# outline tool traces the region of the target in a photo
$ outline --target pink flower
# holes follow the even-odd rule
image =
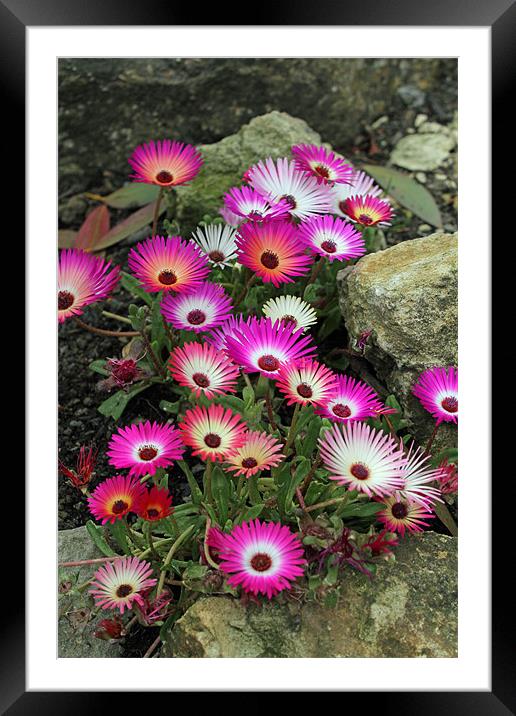
[[[203,460],[218,461],[223,461],[228,452],[243,445],[245,441],[246,424],[240,421],[240,416],[235,414],[230,410],[212,403],[207,408],[199,405],[192,409],[186,411],[185,417],[179,426],[184,444],[193,448],[193,456],[199,455]]]
[[[363,197],[355,196],[345,200],[342,207],[342,212],[353,221],[364,226],[371,226],[375,225],[384,226],[389,226],[394,215],[391,205],[386,201],[384,201],[370,195],[367,195]]]
[[[321,405],[335,389],[336,376],[330,369],[314,360],[308,359],[303,359],[282,366],[278,372],[277,383],[278,389],[286,396],[288,405],[295,403],[303,405]]]
[[[155,422],[145,421],[145,422],[128,426],[124,428],[119,428],[117,433],[111,437],[108,448],[109,463],[117,468],[129,468],[129,474],[137,476],[154,475],[157,468],[168,467],[175,460],[181,459],[184,450],[178,429],[169,424],[159,424]]]
[[[318,217],[311,217],[300,224],[299,229],[300,236],[312,253],[325,257],[331,262],[335,260],[343,261],[359,257],[366,253],[365,243],[360,232],[356,231],[354,227],[337,217],[327,215]]]
[[[374,390],[363,382],[344,375],[339,375],[333,390],[317,408],[316,413],[336,422],[344,422],[362,420],[376,416],[383,406]]]
[[[227,470],[234,472],[236,476],[243,475],[248,478],[262,470],[267,470],[278,465],[284,459],[284,455],[281,453],[282,445],[273,437],[264,432],[256,431],[250,431],[245,434],[245,443],[240,447],[226,453]]]
[[[128,161],[135,172],[132,176],[134,181],[155,184],[161,187],[171,187],[184,184],[192,180],[198,173],[203,162],[200,153],[193,146],[176,141],[166,140],[151,141],[147,144],[143,144],[137,147]]]
[[[437,420],[437,425],[444,421],[457,423],[458,415],[458,376],[457,371],[452,365],[447,368],[441,367],[433,367],[426,370],[420,375],[411,392],[418,398],[425,409]]]
[[[188,330],[198,333],[217,327],[231,316],[232,305],[231,300],[222,287],[211,283],[207,283],[187,294],[179,296],[165,295],[160,305],[161,312],[166,321],[170,323],[177,329]]]
[[[225,207],[231,212],[241,217],[249,219],[253,221],[261,221],[268,218],[272,218],[285,217],[289,215],[290,206],[284,199],[276,203],[271,203],[258,192],[250,187],[244,186],[240,188],[236,187],[231,188],[224,196]]]
[[[295,160],[296,169],[316,178],[318,182],[331,184],[336,183],[344,183],[349,184],[353,176],[353,168],[344,159],[340,158],[333,152],[321,146],[301,144],[292,147],[292,154]]]
[[[58,294],[58,319],[60,323],[75,315],[81,315],[85,306],[105,299],[113,289],[119,280],[120,274],[120,266],[113,267],[111,262],[77,249],[65,249],[60,252],[59,259],[57,284]]]
[[[233,393],[236,389],[236,384],[239,374],[238,368],[228,358],[225,352],[218,350],[208,343],[186,343],[181,347],[177,347],[172,351],[169,363],[169,369],[172,376],[180,385],[188,387],[197,397],[203,392],[210,401],[216,394]]]
[[[121,614],[127,609],[131,609],[134,602],[143,604],[142,592],[149,589],[155,585],[157,580],[152,577],[153,572],[150,564],[135,557],[123,557],[100,567],[95,573],[92,585],[95,589],[90,589],[89,593],[93,595],[96,604],[104,609],[113,609],[118,608]]]
[[[391,531],[398,532],[403,536],[406,530],[411,533],[421,532],[424,528],[428,527],[428,521],[434,517],[433,512],[428,508],[423,507],[422,505],[402,497],[398,492],[381,500],[384,506],[382,510],[376,513],[376,518],[385,525]]]
[[[136,503],[143,496],[145,488],[140,483],[136,477],[118,475],[103,481],[93,492],[88,499],[89,508],[91,512],[97,520],[101,520],[102,524],[110,523],[114,524],[116,520],[121,519],[130,512],[134,512]]]

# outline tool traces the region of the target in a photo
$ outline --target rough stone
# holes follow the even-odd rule
[[[141,142],[168,136],[190,143],[213,143],[233,133],[252,118],[274,110],[283,111],[302,118],[338,150],[348,151],[363,128],[388,111],[404,108],[404,102],[396,92],[403,84],[415,88],[417,97],[424,91],[444,105],[456,92],[456,59],[229,58],[63,58],[59,63],[59,145],[60,197],[67,196],[97,187],[119,186],[129,174],[128,155]]]
[[[176,214],[183,232],[190,231],[207,214],[218,216],[218,209],[223,205],[223,195],[230,187],[241,183],[242,175],[249,166],[259,160],[270,156],[276,158],[290,154],[291,145],[298,143],[320,143],[321,139],[303,120],[276,111],[255,118],[245,125],[235,134],[227,137],[216,143],[199,147],[205,163],[193,184],[177,188],[177,199]]]
[[[391,155],[391,161],[398,166],[413,171],[433,171],[443,164],[456,145],[456,141],[451,132],[444,127],[444,131],[440,131],[426,122],[427,128],[423,124],[419,129],[419,133],[404,136],[398,142]],[[432,123],[438,127],[443,126]]]
[[[169,633],[165,643],[164,655],[170,657],[230,657],[239,658],[262,657],[299,658],[358,657],[457,657],[457,546],[454,538],[429,532],[403,539],[397,551],[396,562],[379,566],[374,580],[350,568],[342,578],[341,597],[335,609],[315,602],[273,602],[259,606],[251,604],[245,607],[236,599],[229,597],[209,597],[198,600],[183,616]]]
[[[99,565],[88,565],[80,567],[59,569],[59,591],[58,654],[59,658],[95,658],[120,657],[121,651],[119,643],[102,640],[92,636],[101,617],[93,617],[93,601],[86,590],[78,593],[72,588],[82,584],[89,580]],[[58,534],[58,548],[59,562],[66,562],[93,559],[103,556],[90,539],[85,526],[73,529],[61,530]],[[73,587],[62,594],[62,590],[69,586]],[[110,611],[103,616],[110,616]]]
[[[457,234],[434,233],[423,238],[406,241],[386,250],[365,256],[349,269],[345,269],[338,274],[337,279],[340,304],[346,327],[352,337],[358,338],[363,331],[372,330],[365,352],[366,358],[375,366],[377,373],[389,390],[397,396],[410,422],[411,432],[421,441],[426,440],[435,426],[434,420],[411,393],[411,389],[421,371],[432,366],[457,365],[458,358],[457,275],[458,249]],[[457,429],[455,425],[445,424],[439,430],[436,446],[457,446]]]

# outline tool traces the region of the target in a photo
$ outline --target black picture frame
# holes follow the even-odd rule
[[[493,117],[492,152],[496,202],[510,207],[509,186],[498,178],[503,163],[509,161],[513,143],[513,113],[507,111],[515,65],[516,5],[513,0],[383,0],[363,0],[352,5],[345,0],[320,0],[316,3],[300,0],[295,4],[281,2],[254,4],[254,15],[245,21],[217,3],[203,9],[203,25],[255,25],[482,26],[492,28],[492,85]],[[185,6],[178,11],[173,3],[152,0],[0,0],[0,84],[4,97],[4,159],[7,164],[9,207],[21,202],[18,211],[9,211],[3,222],[3,230],[18,238],[24,229],[23,187],[25,182],[24,146],[25,72],[25,31],[28,26],[119,25],[198,25],[199,8]],[[493,522],[498,527],[493,532],[492,655],[492,692],[368,692],[359,694],[361,706],[399,714],[487,714],[494,716],[516,713],[515,649],[510,627],[514,611],[512,593],[508,587],[511,570],[505,567],[514,561],[509,532],[511,525],[504,529],[502,502],[507,500],[507,492],[493,490]],[[120,707],[121,693],[25,692],[25,618],[23,594],[24,572],[22,561],[23,549],[18,542],[19,559],[11,561],[3,586],[9,603],[4,607],[1,631],[0,710],[13,716],[39,713],[63,714],[104,713]],[[130,694],[131,708],[148,707],[155,711],[158,707],[154,697],[139,692]],[[493,211],[493,235],[504,233],[503,217]],[[347,692],[342,707],[348,709],[356,694]],[[21,508],[13,517],[15,530],[20,533]],[[22,505],[22,484],[17,481],[17,505]]]

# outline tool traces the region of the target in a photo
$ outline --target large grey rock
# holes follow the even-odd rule
[[[112,613],[107,611],[101,616],[93,616],[93,602],[86,589],[78,593],[73,587],[80,586],[90,579],[99,564],[70,568],[59,568],[59,592],[58,656],[68,658],[88,657],[93,658],[120,657],[121,651],[119,643],[106,641],[92,636],[100,619],[112,617]],[[59,563],[93,559],[103,556],[90,539],[85,526],[73,529],[61,530],[58,534],[58,549]]]
[[[456,93],[456,59],[386,59],[294,58],[288,59],[178,58],[72,58],[59,61],[59,147],[60,197],[108,184],[119,185],[129,174],[128,156],[137,144],[150,139],[169,137],[196,144],[215,142],[235,132],[253,117],[275,110],[284,111],[304,119],[338,149],[348,151],[361,129],[383,114],[403,110],[405,104],[396,91],[407,84],[426,95],[437,106],[447,106]]]
[[[406,241],[386,250],[365,256],[350,269],[344,269],[337,276],[340,306],[348,332],[357,339],[363,331],[373,330],[365,350],[365,357],[374,365],[379,376],[404,407],[406,416],[411,423],[412,433],[421,441],[426,440],[435,426],[434,420],[411,393],[411,389],[421,371],[432,366],[458,365],[457,280],[458,246],[457,234],[436,233],[427,237]],[[436,445],[457,445],[457,427],[445,423],[440,429]]]
[[[391,161],[395,164],[406,169],[414,171],[428,171],[435,170],[445,162],[455,145],[455,139],[448,133],[429,132],[408,135],[399,140],[391,155]]]
[[[320,143],[321,139],[304,121],[284,113],[275,111],[255,118],[241,128],[238,132],[210,145],[201,145],[200,150],[203,156],[204,164],[198,176],[190,185],[177,188],[177,203],[175,211],[184,235],[194,228],[205,214],[218,215],[218,209],[223,205],[223,195],[230,187],[241,183],[243,173],[253,163],[270,156],[274,158],[289,155],[292,145],[298,143]]]
[[[165,655],[171,657],[292,657],[305,658],[322,657],[457,657],[457,547],[455,538],[428,532],[404,539],[397,551],[396,562],[379,565],[377,575],[373,580],[349,567],[342,578],[341,599],[334,609],[315,602],[273,602],[259,606],[252,604],[245,607],[235,598],[218,596],[200,599],[188,610],[169,633],[165,645]]]

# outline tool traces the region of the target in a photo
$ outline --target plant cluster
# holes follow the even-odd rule
[[[58,321],[75,320],[83,329],[128,339],[121,356],[95,360],[91,368],[103,376],[98,388],[112,393],[99,409],[117,422],[129,400],[150,385],[162,383],[170,398],[161,401],[162,421],[142,420],[114,429],[106,454],[114,473],[90,490],[96,455],[94,447],[82,447],[75,470],[60,464],[61,472],[86,495],[93,519],[86,525],[90,535],[105,556],[92,581],[72,588],[89,590],[99,608],[131,613],[142,625],[169,627],[199,593],[228,593],[249,599],[312,598],[337,603],[340,571],[349,565],[372,577],[379,560],[391,560],[400,536],[425,529],[437,510],[445,509],[442,495],[457,491],[456,454],[432,454],[433,435],[425,449],[414,444],[394,395],[382,400],[367,383],[344,373],[350,357],[360,358],[375,329],[368,326],[353,347],[329,351],[324,363],[318,352],[341,318],[334,289],[336,270],[365,254],[374,231],[390,224],[395,212],[373,180],[324,147],[301,145],[292,147],[292,158],[260,161],[245,172],[241,185],[226,192],[220,218],[202,223],[188,240],[172,232],[176,224],[166,219],[158,233],[161,202],[173,207],[173,187],[195,180],[203,161],[196,148],[166,139],[142,145],[130,157],[134,182],[159,187],[151,236],[131,249],[128,259],[129,273],[86,250],[71,247],[60,252],[58,278]],[[457,374],[454,367],[432,367],[421,375],[413,391],[438,424],[458,421]],[[129,325],[131,330],[106,332],[79,319],[86,305],[105,300],[119,281],[135,298],[127,317],[104,313]],[[181,504],[173,504],[169,488],[176,465],[187,479],[191,495]],[[98,636],[118,639],[127,627],[118,616],[100,621]]]

